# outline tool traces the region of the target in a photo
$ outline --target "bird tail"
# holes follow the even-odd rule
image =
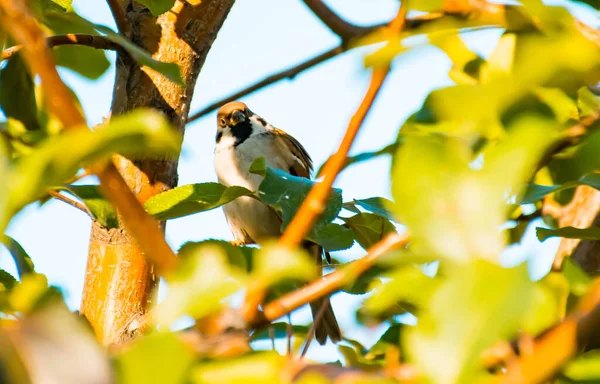
[[[315,337],[321,346],[327,342],[327,336],[334,343],[341,341],[341,332],[337,320],[330,302],[329,297],[324,297],[310,303],[315,330]],[[316,244],[311,242],[305,242],[304,247],[310,254],[314,256],[319,267],[322,271],[322,262],[323,248]]]

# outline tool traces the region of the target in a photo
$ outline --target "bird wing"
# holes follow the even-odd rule
[[[290,154],[288,163],[290,164],[290,169],[286,171],[293,175],[303,177],[310,179],[313,168],[312,160],[306,150],[299,141],[292,136],[275,127],[272,131],[275,137],[275,144],[282,147],[279,153],[288,153]]]

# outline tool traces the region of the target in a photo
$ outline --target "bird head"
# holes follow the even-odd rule
[[[249,110],[245,103],[237,101],[226,103],[221,107],[217,114],[217,128],[216,141],[218,146],[223,139],[230,139],[225,140],[228,146],[231,140],[235,146],[240,144],[253,134],[259,133],[264,131],[267,124],[264,120]]]

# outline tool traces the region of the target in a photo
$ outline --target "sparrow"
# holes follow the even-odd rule
[[[214,165],[219,182],[226,186],[242,186],[256,192],[264,177],[248,172],[254,160],[263,156],[268,167],[281,170],[295,176],[310,178],[313,167],[312,160],[304,147],[293,137],[282,130],[274,127],[261,117],[250,110],[244,103],[235,101],[223,105],[219,110],[217,116],[217,127]],[[281,219],[275,210],[256,199],[249,197],[241,197],[223,206],[224,213],[237,245],[260,244],[267,240],[279,237],[281,233]],[[323,313],[315,329],[315,337],[321,345],[325,344],[328,336],[334,343],[341,340],[341,333],[330,300],[326,297],[310,303],[313,319],[317,318],[319,311]],[[322,247],[310,241],[304,241],[302,246],[316,261],[321,270],[324,251]]]

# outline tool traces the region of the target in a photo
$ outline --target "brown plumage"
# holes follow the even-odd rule
[[[250,164],[258,157],[264,157],[269,167],[279,169],[294,175],[310,179],[313,166],[312,161],[305,148],[295,138],[281,130],[272,126],[259,116],[250,111],[244,103],[232,102],[222,106],[217,115],[218,128],[216,136],[215,167],[220,182],[225,185],[239,185],[256,191],[262,180],[260,176],[248,172]],[[241,244],[260,243],[267,239],[280,236],[280,219],[271,208],[256,200],[248,197],[241,197],[223,207],[228,223],[237,242]],[[323,305],[322,316],[315,329],[315,337],[320,344],[324,344],[328,336],[333,342],[338,342],[341,338],[340,330],[328,297],[310,304],[314,320]],[[306,241],[302,245],[314,259],[321,269],[324,250],[317,244]]]

